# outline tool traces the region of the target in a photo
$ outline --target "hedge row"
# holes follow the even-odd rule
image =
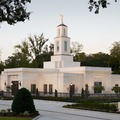
[[[117,105],[115,104],[104,103],[92,102],[81,102],[81,103],[69,105],[64,106],[62,107],[72,108],[79,109],[92,110],[97,111],[108,112],[112,112],[116,113],[118,110]]]

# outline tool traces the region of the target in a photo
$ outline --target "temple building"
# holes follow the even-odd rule
[[[120,85],[120,75],[114,75],[110,73],[112,73],[111,68],[105,67],[86,67],[80,66],[80,62],[75,62],[73,61],[73,57],[70,52],[70,37],[68,37],[68,27],[62,21],[57,27],[57,33],[55,38],[54,39],[54,54],[55,55],[51,56],[51,61],[49,62],[44,62],[44,66],[43,69],[37,68],[18,68],[4,69],[0,77],[0,90],[6,91],[6,86],[11,86],[13,95],[15,94],[17,90],[23,87],[27,88],[29,90],[34,93],[37,90],[45,93],[46,95],[49,91],[49,94],[51,94],[56,90],[59,92],[65,93],[69,93],[71,85],[75,93],[81,93],[82,88],[85,89],[85,86],[88,85],[89,92],[92,93],[98,93],[96,92],[103,93],[112,93],[113,91],[111,90],[113,86],[118,85]],[[93,85],[104,86],[105,90],[103,91],[96,91],[93,89]]]

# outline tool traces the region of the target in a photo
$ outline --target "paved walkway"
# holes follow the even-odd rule
[[[37,120],[120,120],[120,114],[107,113],[103,112],[89,111],[85,110],[81,110],[73,109],[64,108],[61,106],[68,104],[64,102],[56,102],[48,101],[36,100],[34,101],[35,103],[36,108],[40,113],[41,115],[39,119]],[[0,100],[0,109],[5,109],[10,108],[12,101],[8,101]]]

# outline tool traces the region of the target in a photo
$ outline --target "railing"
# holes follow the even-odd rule
[[[0,91],[0,97],[9,97],[7,98],[12,97],[12,93],[10,92]]]
[[[108,99],[113,98],[120,98],[120,94],[116,94],[116,93],[109,94],[95,93],[96,94],[92,94],[84,95],[84,97],[91,98],[110,98]],[[51,97],[49,96],[54,97],[56,96],[55,93],[56,92],[51,93],[47,92],[47,93],[42,92],[38,92],[36,93],[32,93],[30,94],[34,97],[38,96],[36,97]],[[0,97],[13,97],[12,93],[10,92],[0,91]],[[62,97],[66,98],[70,97],[70,93],[64,93],[58,92],[57,95],[57,97]],[[82,94],[78,93],[76,93],[71,96],[73,97],[83,97]]]
[[[94,98],[98,98],[96,97],[101,98],[120,98],[120,94],[118,94],[114,93],[110,94],[96,93],[94,94],[83,95],[85,96],[83,97]],[[40,97],[46,97],[51,96],[55,97],[55,92],[52,93],[52,94],[48,92],[47,93],[41,92],[36,93],[38,94],[32,94],[32,96],[36,96],[36,95]],[[59,93],[61,92],[57,93],[57,97],[66,97],[64,98],[70,97],[70,93]],[[73,94],[74,97],[82,97],[82,94],[78,93]]]
[[[55,92],[51,93],[47,92],[48,93],[41,92],[37,92],[39,93],[33,94],[31,92],[32,96],[35,96],[46,97],[50,96],[55,97]],[[57,97],[69,97],[70,94],[68,93],[57,93]]]

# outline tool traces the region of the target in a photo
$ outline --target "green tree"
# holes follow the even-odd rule
[[[88,84],[85,84],[85,88],[84,92],[86,99],[89,95],[89,88]]]
[[[0,75],[3,70],[4,70],[5,66],[3,62],[1,60],[0,65]]]
[[[22,21],[22,22],[26,20],[24,19],[29,19],[30,12],[27,12],[26,8],[26,4],[31,2],[31,0],[0,0],[0,23],[5,22],[6,22],[11,25],[12,25],[18,22]]]
[[[109,4],[108,0],[89,0],[89,9],[91,12],[94,8],[95,10],[95,14],[98,14],[99,12],[100,7],[104,8],[108,8],[107,7],[110,3]],[[113,0],[116,2],[117,2],[117,0]]]
[[[85,92],[83,88],[82,87],[81,95],[83,99],[84,97],[84,92]]]
[[[117,84],[114,86],[113,87],[111,90],[118,94],[119,92],[120,94],[120,86]]]
[[[19,59],[19,67],[29,67],[29,64],[32,58],[32,57],[31,53],[29,49],[29,45],[27,41],[26,40],[21,43],[23,44],[19,44],[15,46],[15,52],[17,52],[13,55],[16,55]]]
[[[82,53],[78,53],[74,56],[74,60],[77,61],[81,62],[81,66],[91,66],[106,67],[110,67],[110,62],[111,58],[110,55],[109,55],[105,53],[100,52],[98,53],[86,55],[83,51]]]
[[[52,44],[48,45],[45,43],[49,40],[45,38],[44,37],[42,33],[40,36],[33,35],[35,36],[33,37],[28,37],[28,40],[24,40],[21,44],[15,45],[15,52],[11,55],[13,56],[9,56],[8,59],[5,60],[5,64],[6,68],[10,68],[25,67],[31,67],[42,68],[43,66],[43,62],[46,61],[50,61],[51,55],[53,55],[53,53],[54,45]]]
[[[43,59],[43,61],[50,61],[51,56],[54,54],[54,45],[52,44],[48,45],[50,46],[46,45],[45,45],[44,49],[41,55],[42,55]]]
[[[19,67],[19,60],[18,55],[17,57],[14,53],[13,55],[8,57],[5,61],[5,68],[15,68]]]
[[[33,56],[34,60],[34,62],[35,66],[33,67],[41,67],[40,62],[41,59],[42,61],[43,62],[41,54],[43,53],[43,50],[44,46],[48,40],[49,39],[44,38],[44,35],[42,34],[39,36],[34,35],[34,37],[30,37],[32,36],[28,37],[28,38],[31,52]]]
[[[85,65],[90,66],[95,66],[104,67],[108,67],[109,65],[110,60],[110,56],[109,55],[105,53],[99,52],[100,53],[92,54],[88,55],[86,58],[86,62],[84,62]]]
[[[27,56],[23,56],[23,54],[19,52],[17,53],[13,53],[11,57],[10,55],[5,61],[5,67],[8,68],[12,68],[25,67],[30,67],[30,61]]]
[[[51,43],[49,47],[50,51],[50,54],[53,55],[54,53],[54,44]]]
[[[75,54],[74,59],[74,61],[78,61],[81,62],[81,66],[85,61],[87,56],[84,52],[79,53]]]
[[[110,52],[111,59],[110,63],[114,74],[120,74],[120,41],[116,42],[115,41],[112,45],[112,49],[111,47]]]
[[[7,85],[6,87],[6,91],[9,92],[11,91],[11,86]]]
[[[104,86],[100,85],[95,85],[94,84],[93,89],[95,93],[100,93],[105,90]]]
[[[25,88],[20,88],[22,89],[19,89],[13,101],[12,106],[12,111],[18,114],[21,113],[25,113],[23,112],[27,111],[31,113],[35,113],[36,110],[35,107],[32,97],[29,91]]]
[[[71,52],[74,56],[75,55],[78,53],[80,53],[83,47],[83,45],[77,42],[72,42],[71,45]]]

